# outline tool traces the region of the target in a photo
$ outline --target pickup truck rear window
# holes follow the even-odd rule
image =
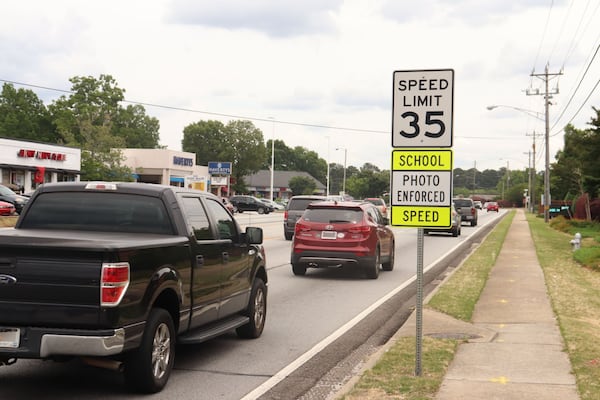
[[[41,194],[35,198],[35,204],[21,217],[20,228],[27,229],[72,230],[141,233],[149,233],[173,235],[174,231],[163,203],[161,199],[147,196],[100,192],[50,192]]]

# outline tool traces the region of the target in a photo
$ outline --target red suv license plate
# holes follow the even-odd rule
[[[337,237],[337,232],[333,231],[322,231],[321,234],[321,239],[335,240]]]
[[[19,328],[12,328],[0,327],[0,348],[19,348],[20,332]]]

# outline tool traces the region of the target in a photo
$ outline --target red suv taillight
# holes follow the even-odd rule
[[[295,234],[297,234],[303,232],[307,232],[311,230],[310,226],[309,226],[305,224],[300,221],[297,221],[295,225],[295,230],[294,228]]]
[[[370,232],[370,226],[366,225],[359,225],[361,226],[357,226],[349,228],[348,231],[349,233],[354,234],[360,233],[361,234],[368,235]]]
[[[121,301],[129,284],[130,278],[129,263],[125,262],[120,263],[103,263],[101,275],[101,306],[108,307],[113,307],[118,305]]]

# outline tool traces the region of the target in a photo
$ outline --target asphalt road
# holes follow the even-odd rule
[[[291,242],[284,240],[281,213],[264,215],[245,213],[235,215],[241,226],[252,225],[263,227],[269,280],[267,325],[261,338],[254,340],[240,340],[232,333],[199,345],[178,346],[174,370],[168,385],[161,393],[143,397],[147,399],[286,399],[323,399],[351,376],[353,369],[365,355],[377,350],[401,325],[414,306],[417,229],[394,228],[396,239],[396,260],[394,271],[382,271],[378,280],[371,280],[351,271],[333,269],[308,271],[306,277],[293,276],[289,262]],[[127,391],[118,372],[92,367],[77,361],[59,363],[34,360],[20,360],[14,365],[0,368],[0,398],[73,399],[129,399],[142,397]],[[434,286],[443,272],[455,266],[488,229],[499,214],[480,213],[479,226],[462,225],[462,236],[456,238],[446,235],[425,236],[424,263],[426,269],[425,292]]]

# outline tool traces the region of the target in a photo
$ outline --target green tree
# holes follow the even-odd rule
[[[290,170],[303,171],[308,173],[322,183],[326,184],[327,176],[327,161],[319,157],[318,153],[301,146],[297,146],[293,148],[292,161],[292,165]]]
[[[558,152],[556,157],[557,161],[552,165],[551,178],[551,192],[553,198],[564,198],[570,194],[582,195],[586,192],[595,197],[599,195],[600,183],[600,156],[600,120],[599,110],[593,108],[597,115],[590,124],[593,128],[585,130],[577,130],[571,125],[565,126],[564,145],[562,150]]]
[[[119,104],[124,98],[124,90],[118,87],[115,80],[109,75],[100,75],[99,79],[92,77],[74,77],[70,79],[72,86],[72,93],[68,96],[62,96],[53,103],[49,108],[60,135],[60,142],[68,145],[80,147],[82,151],[81,174],[81,180],[132,180],[131,171],[126,167],[122,166],[123,157],[119,149],[127,146],[128,141],[136,142],[133,138],[135,132],[141,134],[140,130],[129,129],[136,123],[127,124],[126,119],[127,112],[123,112]],[[143,120],[143,109],[137,108],[128,111],[139,120]],[[153,133],[151,130],[147,136],[152,137]]]
[[[390,189],[390,171],[388,170],[380,171],[379,168],[374,165],[366,162],[361,169],[356,173],[351,174],[350,178],[347,177],[347,192],[355,198],[376,197],[382,197],[384,193],[389,193]]]
[[[79,146],[84,150],[88,149],[86,141],[90,136],[90,127],[107,127],[110,134],[120,109],[119,104],[124,98],[124,90],[118,87],[115,80],[109,75],[100,75],[99,79],[90,76],[86,77],[74,77],[69,79],[72,84],[71,93],[68,97],[63,95],[49,107],[64,143]]]
[[[33,91],[25,89],[20,89],[16,90],[12,84],[5,83],[0,94],[0,137],[28,140],[33,140],[51,143],[57,143],[58,137],[56,128],[52,122],[50,114],[46,107]]]
[[[289,179],[289,186],[292,191],[293,195],[311,194],[315,191],[316,187],[316,182],[312,179],[308,177],[304,176],[297,176]]]
[[[215,161],[232,162],[232,188],[237,192],[246,192],[244,177],[257,171],[264,165],[267,153],[262,132],[249,121],[239,120],[231,121],[225,126],[220,121],[200,121],[184,127],[182,145],[183,150],[196,153],[196,163],[200,165],[207,165],[208,162]]]
[[[146,115],[144,107],[140,105],[129,105],[125,108],[119,108],[112,129],[113,135],[124,138],[125,148],[159,148],[159,134],[160,124],[158,119]]]

